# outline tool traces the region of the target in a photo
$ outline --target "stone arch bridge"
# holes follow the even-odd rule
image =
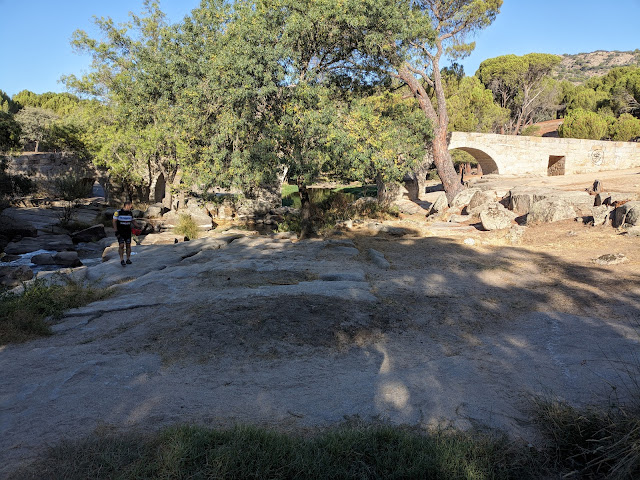
[[[450,135],[449,150],[460,149],[472,155],[481,166],[484,174],[531,175],[557,175],[587,173],[640,167],[640,142],[617,142],[574,139],[505,135],[461,132],[454,132]]]

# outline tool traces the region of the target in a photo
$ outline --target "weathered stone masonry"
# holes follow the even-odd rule
[[[480,163],[484,174],[535,175],[557,175],[587,173],[640,167],[640,142],[618,142],[506,135],[457,132],[451,134],[449,150],[458,149],[468,152]]]

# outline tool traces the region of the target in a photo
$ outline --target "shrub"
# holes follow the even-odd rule
[[[185,214],[181,214],[179,218],[178,224],[174,230],[177,234],[186,236],[190,239],[194,239],[198,238],[199,234],[198,227],[196,223],[193,219],[191,215]]]
[[[609,133],[612,140],[626,142],[638,137],[640,137],[640,119],[636,118],[630,114],[626,113],[621,115],[610,127]]]
[[[86,198],[90,196],[93,188],[93,181],[70,174],[62,177],[57,178],[54,182],[55,191],[58,196],[67,202],[60,216],[60,225],[66,228],[71,224],[76,205],[78,199]]]
[[[321,234],[327,231],[334,229],[338,223],[348,220],[369,219],[385,220],[386,219],[397,218],[399,214],[397,208],[393,207],[384,206],[372,199],[367,201],[366,197],[353,202],[351,201],[351,197],[340,193],[335,193],[318,203],[311,203],[311,223],[314,231]],[[282,223],[278,225],[278,231],[293,231],[300,234],[301,228],[301,223],[298,215],[288,215]]]
[[[22,342],[40,336],[51,335],[51,330],[45,318],[60,319],[65,310],[77,307],[108,297],[107,291],[89,286],[67,279],[64,284],[56,284],[50,285],[40,279],[27,285],[21,294],[6,293],[0,297],[0,345],[16,342]]]
[[[608,123],[606,118],[597,113],[581,109],[577,109],[570,112],[565,119],[564,123],[559,127],[559,136],[565,138],[574,138],[600,140],[606,137],[608,130]]]
[[[520,135],[523,136],[538,136],[540,133],[540,127],[535,125],[529,125],[521,130]]]
[[[545,432],[552,442],[552,454],[559,467],[571,472],[574,478],[604,478],[615,479],[640,478],[640,411],[626,411],[620,408],[598,409],[589,408],[579,409],[562,402],[554,401],[537,401],[538,419]]]
[[[64,200],[69,201],[73,201],[91,196],[93,185],[93,181],[70,174],[62,177],[57,178],[54,182],[56,193],[58,195]]]

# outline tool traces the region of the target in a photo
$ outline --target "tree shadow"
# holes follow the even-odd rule
[[[101,422],[122,430],[134,427],[150,429],[185,422],[216,426],[243,422],[291,429],[338,423],[348,416],[425,426],[492,427],[533,440],[536,431],[528,411],[531,395],[553,394],[577,405],[605,399],[628,401],[624,383],[637,373],[637,321],[640,316],[640,275],[563,259],[560,254],[503,246],[472,248],[459,239],[394,237],[382,234],[327,241],[316,239],[298,242],[276,237],[235,238],[228,243],[205,239],[177,244],[141,248],[132,267],[104,264],[94,269],[114,283],[123,282],[113,298],[68,315],[58,335],[0,351],[1,384],[6,413],[0,419],[0,447],[14,460],[69,432],[88,434]],[[383,253],[391,268],[382,269],[369,258],[370,248]]]

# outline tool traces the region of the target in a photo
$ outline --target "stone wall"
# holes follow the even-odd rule
[[[640,167],[640,142],[618,142],[555,138],[455,132],[451,136],[449,148],[467,151],[481,163],[484,172],[489,173],[486,167],[496,166],[498,174],[525,175],[539,175],[544,176],[561,174],[560,166],[556,163],[559,157],[564,157],[564,174],[588,173]]]
[[[72,154],[63,152],[47,152],[43,153],[32,153],[14,157],[12,156],[7,157],[8,161],[7,173],[14,175],[22,175],[28,177],[45,188],[51,187],[57,178],[72,175],[85,179],[99,182],[106,193],[110,190],[106,172],[101,172],[89,161],[81,159]]]

